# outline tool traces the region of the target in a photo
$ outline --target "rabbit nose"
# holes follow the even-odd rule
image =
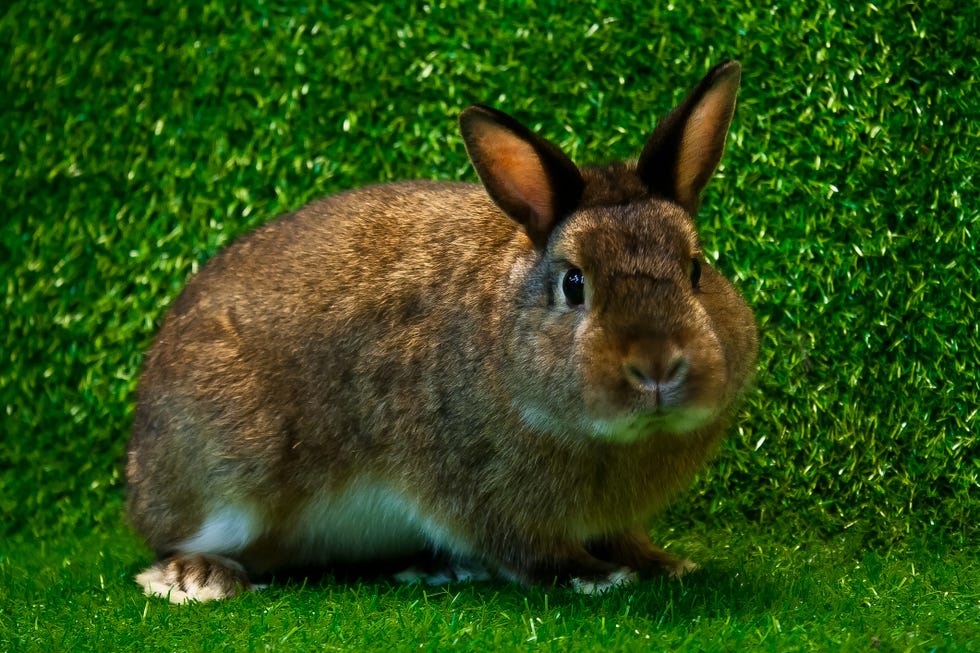
[[[656,392],[659,399],[664,394],[669,394],[683,384],[690,368],[690,361],[679,349],[671,345],[654,346],[654,347],[633,345],[622,366],[624,376],[634,388],[643,392]]]

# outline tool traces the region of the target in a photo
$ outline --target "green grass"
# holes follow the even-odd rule
[[[758,529],[719,530],[671,539],[671,548],[679,548],[705,562],[704,569],[682,581],[656,581],[597,597],[582,597],[562,588],[538,587],[520,592],[503,583],[464,584],[440,588],[394,585],[378,579],[342,584],[328,577],[314,580],[288,579],[259,592],[226,602],[177,606],[140,595],[133,584],[135,537],[121,527],[47,545],[19,540],[13,547],[14,557],[0,559],[0,606],[18,606],[0,613],[0,640],[13,649],[64,650],[103,650],[107,645],[122,650],[436,650],[455,647],[473,650],[534,649],[562,651],[627,650],[941,650],[974,650],[980,636],[980,564],[975,556],[915,544],[903,552],[869,551],[847,537],[821,542],[774,536]]]
[[[980,427],[980,311],[977,307],[980,145],[980,17],[957,2],[799,3],[583,3],[449,2],[409,7],[325,2],[96,2],[42,0],[4,5],[0,22],[0,649],[265,648],[569,647],[802,650],[980,649]],[[122,523],[121,465],[141,355],[188,275],[234,237],[317,196],[368,183],[403,178],[475,179],[455,130],[455,115],[470,102],[491,103],[522,118],[582,163],[634,156],[651,127],[715,62],[738,57],[746,70],[728,151],[699,216],[705,245],[756,308],[762,341],[758,380],[720,457],[655,526],[677,548],[705,563],[704,572],[681,584],[652,583],[596,599],[492,584],[433,591],[374,582],[286,584],[221,605],[175,607],[142,598],[130,580],[149,555]]]

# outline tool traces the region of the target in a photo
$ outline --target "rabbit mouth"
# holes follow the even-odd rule
[[[705,426],[715,419],[717,412],[713,407],[688,405],[683,407],[671,407],[661,404],[655,407],[646,407],[615,416],[598,416],[585,414],[560,416],[539,406],[527,405],[516,405],[523,423],[530,428],[554,434],[577,435],[595,439],[624,443],[634,442],[662,434],[683,434]]]
[[[715,411],[710,408],[701,406],[692,406],[681,408],[668,408],[660,406],[618,418],[593,420],[593,425],[596,436],[605,439],[618,442],[633,442],[662,434],[682,434],[696,430],[710,423],[715,418]]]

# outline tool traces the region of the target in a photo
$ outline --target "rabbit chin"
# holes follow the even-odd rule
[[[628,443],[655,436],[659,433],[681,434],[693,431],[707,425],[715,419],[716,411],[708,407],[692,406],[657,414],[641,413],[613,419],[597,419],[593,420],[596,437],[616,442]]]
[[[537,406],[523,405],[518,407],[522,420],[528,427],[557,435],[582,435],[596,439],[620,443],[630,443],[660,434],[681,434],[695,430],[710,424],[717,416],[717,410],[710,406],[688,406],[661,413],[635,412],[616,417],[595,417],[584,414],[576,416],[558,416],[548,410]]]

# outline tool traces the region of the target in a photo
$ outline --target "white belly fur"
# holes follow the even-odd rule
[[[257,507],[240,503],[216,505],[209,513],[198,532],[177,546],[177,550],[188,553],[206,553],[230,556],[240,553],[260,536],[270,534],[276,538],[293,563],[320,563],[361,561],[412,554],[427,549],[433,549],[457,555],[467,555],[471,549],[465,542],[431,517],[421,514],[414,502],[384,484],[371,482],[357,482],[338,495],[325,493],[311,499],[299,512],[300,516],[289,530],[277,532],[277,525],[268,522]]]

